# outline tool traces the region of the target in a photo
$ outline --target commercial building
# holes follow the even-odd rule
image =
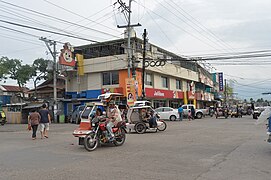
[[[170,106],[176,108],[181,104],[193,103],[195,106],[197,101],[213,101],[213,95],[210,90],[213,86],[212,77],[207,71],[202,69],[197,63],[188,60],[164,49],[152,44],[148,44],[146,54],[147,60],[145,74],[145,91],[146,99],[150,100],[155,108],[162,106]],[[83,54],[84,58],[84,75],[79,76],[77,70],[70,70],[65,73],[67,77],[66,82],[66,94],[73,99],[95,99],[99,95],[106,92],[116,92],[126,94],[126,84],[125,80],[128,76],[127,66],[128,67],[126,47],[127,45],[127,38],[81,46],[75,48],[75,53]],[[136,83],[136,90],[138,99],[142,96],[142,64],[143,40],[132,36],[131,41],[131,46],[133,53],[133,67],[131,67],[131,72],[134,72]],[[72,107],[72,104],[67,104],[66,107],[69,112]]]

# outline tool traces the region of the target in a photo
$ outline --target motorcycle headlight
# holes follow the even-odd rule
[[[95,123],[92,123],[92,127],[96,126],[95,125]]]

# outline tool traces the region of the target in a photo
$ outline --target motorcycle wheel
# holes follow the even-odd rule
[[[84,139],[84,146],[87,151],[92,151],[96,149],[98,145],[98,136],[94,139],[93,139],[95,135],[92,133],[87,135],[86,135]]]
[[[162,122],[161,120],[159,121],[163,123],[159,126],[157,126],[157,128],[159,131],[163,131],[167,128],[167,124],[163,121]]]
[[[118,132],[115,134],[115,139],[117,139],[113,142],[115,146],[120,146],[124,143],[126,138],[126,134],[124,129],[120,128]]]
[[[141,122],[137,122],[139,123],[136,123],[134,127],[135,131],[139,134],[141,134],[145,133],[146,129],[146,127],[145,123]]]

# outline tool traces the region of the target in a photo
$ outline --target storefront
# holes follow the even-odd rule
[[[146,88],[145,90],[146,94],[146,98],[150,101],[151,101],[154,108],[162,107],[166,107],[169,106],[177,109],[180,104],[183,104],[184,93],[182,91],[178,91],[166,90],[150,88]]]

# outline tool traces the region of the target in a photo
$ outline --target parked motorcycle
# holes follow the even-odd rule
[[[125,127],[126,129],[126,123],[124,122],[119,122],[117,126],[112,128],[115,138],[115,140],[114,141],[110,141],[110,136],[106,128],[106,127],[105,123],[103,123],[96,119],[93,119],[92,122],[92,130],[85,136],[84,141],[84,146],[86,150],[91,151],[95,150],[98,146],[100,143],[100,145],[112,143],[116,146],[120,146],[125,142],[126,136],[126,132]]]
[[[2,127],[7,121],[6,120],[6,118],[5,113],[2,111],[0,111],[0,119]]]

